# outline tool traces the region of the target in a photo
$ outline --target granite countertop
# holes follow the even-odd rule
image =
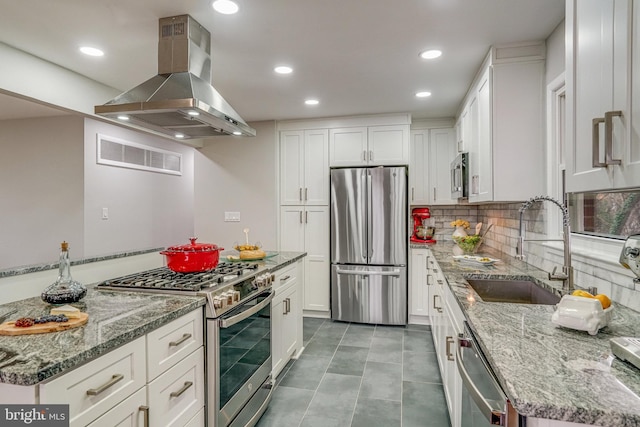
[[[40,334],[13,336],[0,336],[0,382],[21,385],[32,385],[91,360],[141,336],[204,305],[205,297],[176,296],[142,293],[97,291],[90,285],[86,296],[80,302],[72,304],[90,315],[87,324],[66,331]],[[0,317],[10,313],[6,320],[14,320],[21,317],[36,317],[48,314],[51,306],[37,297],[0,305]]]
[[[453,260],[451,242],[429,246],[439,264],[483,351],[508,398],[519,413],[526,416],[582,423],[608,427],[631,427],[640,425],[640,370],[618,359],[611,352],[608,339],[618,336],[640,336],[640,314],[616,303],[611,322],[594,337],[585,332],[556,327],[550,320],[555,306],[484,302],[468,284],[465,278],[481,278],[504,277],[515,278],[532,277],[540,284],[560,295],[562,282],[547,280],[547,273],[505,254],[485,249],[477,254],[502,260],[492,266],[474,266]]]

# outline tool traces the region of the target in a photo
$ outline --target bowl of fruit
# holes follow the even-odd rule
[[[596,335],[600,329],[606,326],[610,323],[614,306],[608,296],[601,294],[593,295],[585,290],[576,290],[570,295],[564,295],[556,307],[556,311],[552,315],[551,320],[555,325],[576,330],[585,331],[592,335]]]

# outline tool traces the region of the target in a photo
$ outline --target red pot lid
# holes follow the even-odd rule
[[[167,252],[211,252],[218,251],[223,249],[214,244],[204,243],[196,243],[197,238],[194,237],[189,239],[191,243],[189,244],[177,246],[172,246],[167,248]]]

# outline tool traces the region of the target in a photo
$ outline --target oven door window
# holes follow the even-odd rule
[[[269,358],[271,354],[271,305],[269,302],[263,309],[243,320],[228,327],[220,327],[220,409],[224,406],[243,385]],[[222,318],[232,318],[262,302],[267,296],[259,296],[259,297],[226,314]]]

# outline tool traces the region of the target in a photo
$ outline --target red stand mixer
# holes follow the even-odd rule
[[[433,238],[435,231],[435,227],[431,226],[425,224],[425,220],[431,219],[429,208],[415,208],[412,210],[413,224],[413,232],[410,241],[416,243],[422,243],[431,244],[437,242]]]

